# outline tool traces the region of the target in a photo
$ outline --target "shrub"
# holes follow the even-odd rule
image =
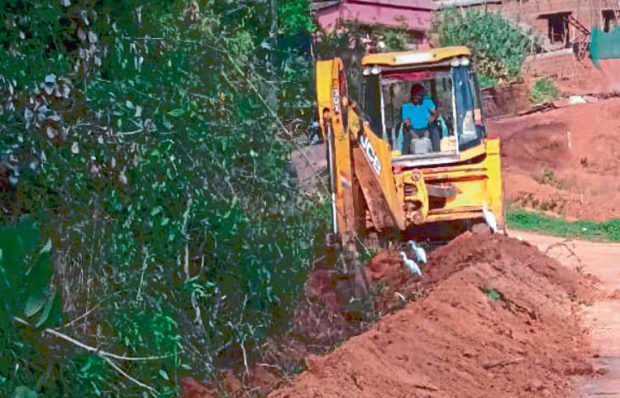
[[[477,66],[477,70],[481,77],[480,81],[483,88],[505,81],[514,81],[520,77],[522,64],[527,56],[534,53],[538,46],[539,38],[516,24],[495,13],[472,10],[461,11],[454,9],[448,9],[438,13],[433,22],[435,34],[441,46],[462,45],[469,47],[473,52],[473,56]]]
[[[536,104],[541,104],[553,101],[560,96],[560,92],[556,86],[554,82],[548,79],[539,79],[530,90],[528,97],[531,103]]]
[[[38,376],[50,366],[45,357],[47,351],[39,341],[44,340],[40,330],[58,325],[62,319],[61,293],[53,282],[54,270],[51,241],[41,245],[38,227],[31,218],[19,220],[15,226],[0,228],[0,359],[0,395],[8,397],[12,391],[16,396],[20,391],[27,395],[29,388],[20,384],[33,386]]]
[[[74,345],[45,341],[28,331],[9,335],[0,329],[0,354],[4,361],[0,378],[0,396],[9,396],[22,384],[47,396],[137,396],[153,390],[164,396],[174,396],[181,377],[189,373],[201,379],[213,376],[218,357],[228,352],[242,352],[252,359],[269,333],[286,329],[326,226],[325,208],[297,196],[288,175],[288,157],[296,142],[286,126],[293,117],[308,117],[312,108],[311,71],[303,43],[297,41],[310,25],[306,0],[284,0],[279,14],[287,20],[274,37],[270,33],[267,4],[241,0],[233,11],[227,2],[122,0],[92,2],[55,1],[35,6],[17,0],[0,4],[0,19],[10,27],[0,34],[0,51],[4,68],[0,72],[0,159],[11,166],[11,203],[3,203],[0,225],[13,228],[22,213],[30,214],[55,252],[56,279],[63,294],[64,315],[70,323],[63,332],[97,349],[130,356],[149,356],[153,360],[117,362],[118,369]],[[38,295],[29,312],[35,325],[59,306],[51,287]],[[21,301],[22,288],[7,289],[0,278],[0,294],[5,304]],[[119,369],[153,389],[131,381]],[[49,256],[46,271],[53,267]]]

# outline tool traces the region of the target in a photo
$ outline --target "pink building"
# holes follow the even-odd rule
[[[334,30],[338,25],[339,21],[354,22],[364,25],[380,25],[390,27],[407,27],[414,37],[418,38],[417,43],[426,42],[426,32],[430,30],[432,19],[432,12],[438,8],[432,0],[338,0],[340,1],[318,2],[314,3],[317,19],[320,26],[327,31]]]

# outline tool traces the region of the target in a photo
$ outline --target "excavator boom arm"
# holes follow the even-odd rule
[[[327,145],[332,201],[332,209],[334,217],[334,232],[343,235],[356,235],[363,230],[366,223],[366,212],[370,217],[374,228],[379,231],[405,229],[405,218],[396,188],[391,162],[391,152],[388,144],[371,131],[368,123],[362,120],[354,105],[348,97],[346,80],[342,59],[337,58],[328,60],[318,61],[316,67],[316,80],[317,102],[322,133]]]

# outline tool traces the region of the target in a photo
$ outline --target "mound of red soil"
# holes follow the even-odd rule
[[[568,375],[592,372],[592,368],[582,360],[588,351],[587,338],[579,325],[576,300],[589,300],[593,294],[593,282],[582,275],[566,269],[528,244],[499,235],[466,234],[432,253],[427,264],[422,267],[423,277],[416,282],[402,267],[397,267],[393,254],[383,254],[375,258],[369,270],[376,283],[385,283],[393,291],[405,296],[422,292],[424,296],[409,304],[402,310],[385,317],[367,332],[352,338],[331,354],[321,357],[311,355],[306,360],[307,370],[290,384],[272,393],[269,397],[483,397],[568,396],[571,387]]]
[[[575,105],[547,112],[489,122],[490,131],[501,138],[505,194],[507,199],[518,206],[574,218],[601,221],[620,217],[620,139],[620,99],[610,99],[591,104]]]

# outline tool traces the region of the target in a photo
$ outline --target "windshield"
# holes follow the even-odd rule
[[[459,128],[458,133],[459,149],[464,150],[479,144],[483,138],[485,134],[484,122],[483,122],[478,88],[474,73],[469,66],[461,66],[452,68],[452,73],[455,84],[455,97],[456,113],[457,117],[456,124]]]
[[[364,110],[369,120],[372,130],[389,143],[394,151],[401,155],[428,156],[456,153],[479,144],[484,136],[484,131],[474,74],[467,65],[454,67],[446,66],[423,70],[385,70],[381,74],[365,76],[364,102]]]

